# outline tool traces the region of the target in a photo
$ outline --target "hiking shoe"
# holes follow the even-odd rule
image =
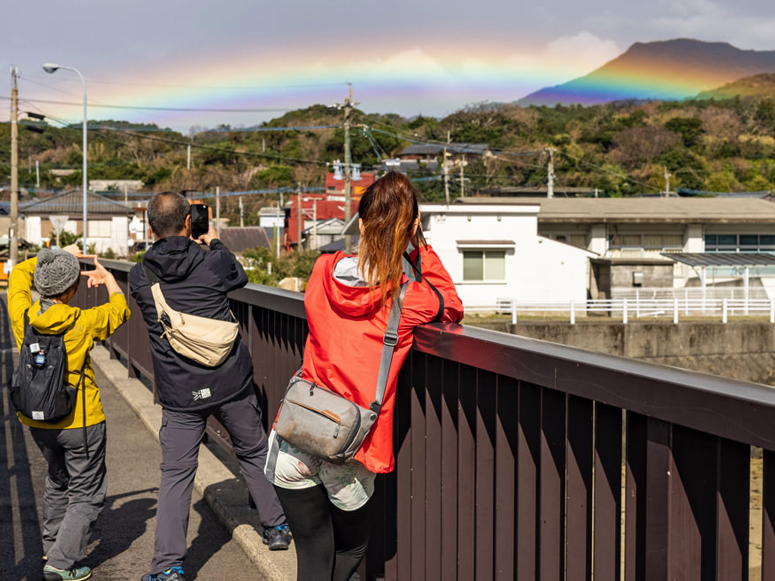
[[[67,570],[59,569],[47,564],[44,566],[43,573],[43,577],[44,581],[62,581],[83,580],[91,578],[91,569],[87,567],[75,568]]]
[[[141,581],[185,581],[185,579],[182,567],[174,567],[155,574],[147,574],[143,576]]]
[[[268,546],[269,550],[273,551],[278,550],[287,550],[291,541],[292,536],[288,527],[287,523],[283,523],[283,524],[268,528],[263,531],[263,543]]]

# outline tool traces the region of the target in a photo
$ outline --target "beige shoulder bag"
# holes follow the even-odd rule
[[[149,280],[159,320],[164,330],[162,337],[166,338],[173,350],[179,354],[206,367],[216,367],[224,361],[231,351],[238,336],[240,325],[236,322],[222,321],[180,312],[171,308],[167,303],[161,290],[159,278],[144,264],[142,265]]]

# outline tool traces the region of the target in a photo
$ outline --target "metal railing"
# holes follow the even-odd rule
[[[436,324],[417,329],[412,351],[399,376],[394,434],[396,470],[378,478],[373,504],[373,530],[365,567],[367,579],[449,581],[487,580],[610,581],[775,579],[775,389],[465,326]],[[285,384],[300,362],[307,329],[301,295],[250,284],[231,296],[233,309],[253,357],[255,377],[267,419],[274,418]],[[147,374],[152,369],[146,331],[135,304],[130,300],[133,317],[109,342],[110,350],[126,360],[131,373]],[[93,305],[99,293],[81,286],[78,299],[81,306]],[[128,265],[107,262],[122,286],[126,288]],[[756,502],[752,502],[751,474],[757,477]]]
[[[622,298],[579,301],[527,303],[500,298],[495,304],[480,304],[466,305],[466,312],[498,313],[510,315],[512,324],[518,324],[519,314],[534,316],[564,316],[574,325],[578,317],[604,317],[617,318],[626,324],[632,319],[644,319],[667,318],[678,324],[682,318],[716,318],[727,324],[730,317],[767,317],[770,323],[775,323],[775,299],[731,299],[727,298],[671,299],[634,299]]]

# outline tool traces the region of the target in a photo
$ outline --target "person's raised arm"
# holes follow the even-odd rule
[[[88,278],[87,283],[87,288],[94,288],[105,284],[109,296],[115,293],[119,293],[123,294],[123,292],[116,281],[112,273],[106,269],[101,264],[95,256],[94,259],[95,270],[83,271],[80,274]]]

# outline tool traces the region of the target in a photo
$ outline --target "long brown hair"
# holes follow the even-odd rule
[[[416,191],[407,177],[395,171],[390,171],[366,190],[359,203],[358,212],[363,223],[359,247],[360,267],[363,278],[369,283],[370,289],[380,285],[383,305],[389,296],[395,297],[399,289],[403,270],[402,257],[413,234],[413,224],[419,215],[419,210]]]

